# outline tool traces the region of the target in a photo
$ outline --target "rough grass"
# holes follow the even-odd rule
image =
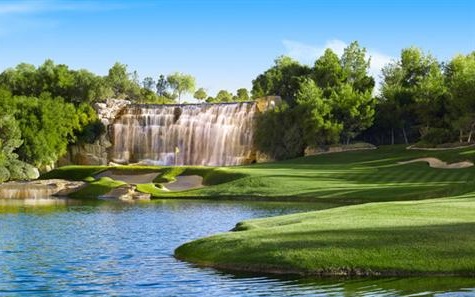
[[[354,206],[349,206],[313,212],[246,221],[235,228],[241,231],[222,234],[188,243],[178,248],[175,253],[178,258],[187,260],[201,265],[248,271],[279,273],[292,273],[306,275],[431,275],[475,275],[475,195],[419,201],[374,203]]]

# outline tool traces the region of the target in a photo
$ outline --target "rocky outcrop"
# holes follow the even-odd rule
[[[99,199],[108,200],[120,200],[125,201],[146,200],[150,200],[151,196],[151,194],[139,192],[140,191],[136,191],[136,187],[132,185],[125,185],[113,189],[109,192],[105,194],[98,197]]]
[[[99,119],[106,128],[111,124],[112,124],[114,120],[123,109],[123,108],[132,103],[128,100],[116,99],[111,98],[102,103],[95,103],[93,107],[96,111]]]
[[[108,148],[112,145],[108,139],[107,135],[101,135],[98,140],[91,144],[86,143],[84,144],[78,144],[69,146],[67,154],[58,160],[57,166],[62,166],[75,164],[80,165],[108,165]]]
[[[57,166],[62,166],[75,164],[80,165],[107,165],[109,161],[108,154],[108,149],[112,146],[107,132],[100,136],[98,140],[91,144],[88,143],[71,145],[69,146],[67,154],[58,160]],[[105,131],[108,131],[108,127],[126,106],[132,103],[128,100],[114,99],[108,99],[104,102],[96,103],[93,106],[97,113],[98,117],[102,124],[106,127]]]
[[[14,181],[0,184],[0,198],[15,199],[42,198],[50,196],[66,196],[76,191],[85,184],[85,182],[77,181],[70,181],[59,179],[51,179],[49,180],[23,181]]]
[[[255,100],[257,105],[257,108],[259,112],[263,112],[267,110],[272,109],[282,104],[282,100],[280,96],[265,96],[267,97],[262,97]]]
[[[255,158],[256,163],[263,163],[272,162],[276,160],[270,156],[269,155],[265,153],[260,151],[256,151]]]

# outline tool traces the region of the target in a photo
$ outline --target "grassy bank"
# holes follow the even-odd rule
[[[423,162],[404,164],[397,163],[425,157],[433,157],[448,162],[475,161],[475,148],[467,148],[443,151],[430,151],[408,150],[401,146],[391,146],[369,151],[357,151],[314,156],[279,162],[224,168],[196,167],[134,167],[126,166],[114,167],[115,170],[139,174],[156,170],[157,176],[152,183],[136,185],[139,191],[152,193],[155,198],[259,199],[268,200],[316,201],[341,206],[331,209],[308,213],[249,221],[238,224],[235,231],[187,243],[176,250],[177,257],[197,264],[235,270],[306,275],[475,275],[475,167],[459,169],[433,169]],[[106,167],[88,168],[67,167],[49,174],[56,177],[88,179],[91,183],[75,196],[91,196],[121,184],[113,180],[93,178],[97,173],[111,168]],[[204,188],[175,192],[163,192],[157,184],[173,180],[177,175],[199,175],[203,177]]]
[[[310,275],[475,275],[475,194],[466,196],[419,201],[374,203],[354,206],[349,206],[307,213],[246,221],[237,225],[236,231],[218,235],[188,243],[178,248],[175,253],[178,258],[206,266],[245,271]]]
[[[400,147],[384,147],[375,151],[365,151],[341,153],[302,158],[278,163],[263,164],[235,169],[250,176],[220,186],[224,193],[235,193],[278,198],[285,197],[345,203],[366,203],[307,213],[246,221],[238,224],[234,231],[187,243],[176,250],[176,257],[201,265],[233,270],[308,275],[475,275],[475,168],[455,169],[441,169],[431,168],[424,162],[401,165],[397,163],[423,157],[435,157],[447,162],[473,161],[475,150],[468,148],[450,151],[408,151]]]

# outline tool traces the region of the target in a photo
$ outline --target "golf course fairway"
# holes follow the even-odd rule
[[[440,151],[409,151],[399,147],[384,147],[374,151],[348,152],[308,157],[282,162],[256,165],[234,170],[248,173],[258,180],[250,191],[265,193],[273,197],[283,196],[339,203],[337,207],[318,211],[245,221],[237,224],[233,231],[190,242],[178,247],[175,252],[175,257],[203,266],[208,266],[228,270],[315,276],[329,276],[340,275],[351,276],[372,275],[397,276],[420,275],[475,275],[475,167],[456,169],[431,168],[425,161],[403,164],[398,162],[424,157],[438,158],[448,163],[473,160],[475,152],[474,148]],[[228,193],[233,191],[232,185]]]

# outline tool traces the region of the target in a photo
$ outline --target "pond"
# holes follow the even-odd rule
[[[227,273],[208,268],[200,268],[173,258],[174,249],[185,242],[201,237],[229,230],[240,220],[320,209],[323,205],[302,203],[232,202],[175,200],[164,200],[133,204],[125,203],[50,199],[18,200],[0,199],[0,296],[250,296],[475,296],[475,279],[450,277],[436,278],[337,279],[333,278],[318,280],[287,278],[271,276]]]

